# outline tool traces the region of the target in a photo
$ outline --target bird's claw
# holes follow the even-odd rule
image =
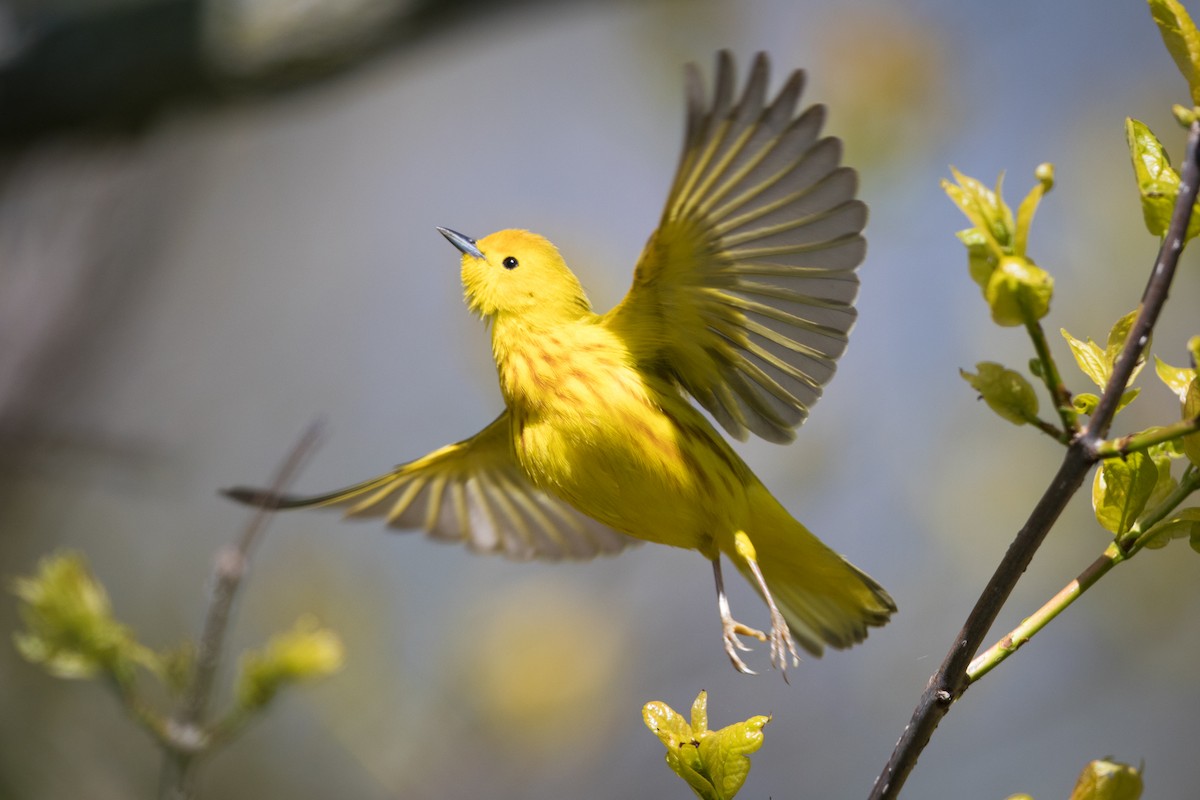
[[[750,652],[751,648],[741,641],[740,636],[748,636],[763,642],[768,642],[768,636],[761,631],[745,625],[732,619],[724,619],[723,624],[723,634],[725,650],[735,669],[744,674],[758,674],[749,668],[737,653],[737,651]],[[774,652],[774,643],[771,650]]]
[[[797,645],[785,618],[776,609],[772,608],[772,623],[770,637],[770,659],[773,666],[778,669],[787,681],[788,656],[791,656],[791,666],[799,666],[800,658]]]

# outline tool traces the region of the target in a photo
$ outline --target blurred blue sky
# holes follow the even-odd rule
[[[808,99],[831,103],[829,132],[842,136],[872,212],[857,326],[837,376],[792,447],[749,442],[737,449],[796,516],[891,590],[901,613],[861,647],[802,664],[787,687],[776,675],[737,676],[722,654],[709,566],[696,554],[650,546],[584,566],[513,564],[315,513],[278,517],[240,604],[235,652],[311,611],[346,638],[349,664],[342,676],[292,694],[205,772],[208,797],[544,797],[685,796],[639,716],[641,703],[658,698],[683,711],[703,688],[715,726],[762,712],[774,715],[743,797],[864,797],[982,585],[1059,463],[1058,445],[994,417],[956,373],[986,359],[1021,367],[1031,355],[1020,331],[992,327],[954,232],[966,224],[938,187],[950,164],[989,183],[1005,170],[1008,200],[1019,203],[1042,160],[1056,164],[1058,181],[1035,221],[1030,254],[1058,280],[1048,332],[1059,359],[1070,359],[1056,329],[1099,339],[1138,299],[1157,246],[1142,226],[1123,138],[1124,116],[1145,119],[1177,154],[1183,138],[1168,109],[1188,97],[1142,2],[682,2],[678,2],[531,6],[469,19],[312,88],[169,116],[133,146],[97,154],[123,176],[106,220],[128,227],[127,259],[87,290],[112,302],[78,341],[71,374],[45,388],[36,417],[44,441],[5,482],[3,573],[25,572],[55,546],[83,549],[122,615],[151,645],[166,646],[197,629],[211,557],[245,519],[243,511],[215,497],[217,487],[262,481],[307,423],[324,414],[330,434],[296,488],[317,491],[363,479],[482,428],[500,408],[485,330],[462,306],[456,255],[433,226],[474,234],[525,226],[554,240],[602,309],[622,297],[640,247],[657,221],[682,137],[682,63],[697,60],[709,78],[716,49],[771,53],[775,88],[792,67],[809,70]],[[1107,755],[1146,766],[1148,797],[1190,796],[1193,771],[1196,562],[1180,543],[1119,568],[1026,649],[970,691],[941,726],[904,796],[934,798],[1066,797],[1085,761]],[[0,651],[0,707],[5,708],[0,765],[30,797],[147,795],[158,758],[96,686],[59,685]],[[989,639],[995,639],[1061,587],[1105,547],[1083,492],[1051,535]],[[1186,258],[1153,350],[1177,365],[1196,326],[1196,261]],[[1173,418],[1177,405],[1149,373],[1130,427]],[[539,716],[505,701],[529,686],[561,700]],[[29,156],[29,182],[61,172],[62,155],[51,149]],[[734,611],[751,623],[766,616],[750,588],[733,589]]]

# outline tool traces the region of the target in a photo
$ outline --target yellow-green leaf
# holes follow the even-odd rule
[[[733,798],[744,784],[750,768],[749,755],[757,751],[763,744],[762,728],[771,720],[766,716],[755,716],[745,721],[728,726],[701,738],[699,747],[701,758],[707,766],[719,796],[723,798]]]
[[[1134,387],[1123,393],[1117,405],[1116,412],[1119,412],[1132,402],[1140,393],[1140,388]]]
[[[1147,452],[1156,466],[1158,473],[1157,482],[1146,505],[1151,506],[1163,501],[1169,494],[1177,488],[1178,482],[1171,473],[1173,451],[1169,442],[1150,447]],[[1160,426],[1156,426],[1147,429],[1146,433],[1152,433],[1158,430]]]
[[[1167,545],[1172,539],[1188,537],[1194,549],[1200,539],[1200,508],[1189,508],[1176,511],[1150,528],[1145,535],[1144,547],[1151,549],[1158,549]]]
[[[707,692],[702,690],[693,703],[691,711],[691,729],[694,737],[699,738],[705,735],[708,731],[707,700]]]
[[[1153,236],[1163,237],[1169,226],[1180,185],[1179,175],[1173,168],[1162,144],[1145,124],[1131,118],[1126,119],[1126,133],[1146,227]],[[1185,238],[1189,240],[1200,233],[1200,222],[1194,210]]]
[[[1186,420],[1193,419],[1200,417],[1200,378],[1194,378],[1189,386],[1182,410],[1182,418]],[[1183,451],[1192,464],[1200,466],[1200,432],[1196,432],[1183,437]]]
[[[1126,118],[1126,135],[1133,165],[1145,224],[1151,235],[1162,237],[1168,228],[1179,186],[1180,179],[1170,164],[1169,158],[1158,139],[1143,122],[1130,118]]]
[[[1002,326],[1016,326],[1040,320],[1048,313],[1053,293],[1054,279],[1045,271],[1027,259],[1015,256],[1002,257],[989,279],[985,291],[985,297],[991,309],[993,321]]]
[[[1162,382],[1174,393],[1178,396],[1182,403],[1186,398],[1188,387],[1196,377],[1196,369],[1192,368],[1172,367],[1155,355],[1155,372]]]
[[[1086,375],[1100,388],[1104,388],[1107,383],[1110,370],[1110,366],[1106,359],[1105,354],[1090,338],[1084,342],[1070,335],[1064,327],[1060,332],[1068,344],[1079,368]]]
[[[660,701],[652,701],[645,704],[643,708],[643,722],[669,749],[676,747],[682,742],[693,740],[691,725],[668,705]]]
[[[952,167],[951,171],[958,185],[945,180],[941,182],[946,193],[973,225],[985,238],[998,257],[1010,252],[1013,236],[1014,224],[1011,210],[1003,201],[1001,192],[1002,178],[998,179],[996,191],[991,190],[979,181],[963,174]]]
[[[343,646],[337,635],[328,629],[320,628],[313,616],[303,616],[291,630],[273,636],[263,648],[245,653],[242,657],[237,688],[238,704],[245,709],[257,709],[269,703],[280,690],[292,684],[327,676],[339,670],[344,660]]]
[[[132,682],[135,664],[140,664],[157,672],[160,668],[156,656],[136,641],[131,631],[114,618],[108,596],[103,586],[91,573],[82,554],[65,550],[42,559],[34,576],[17,578],[12,583],[12,589],[20,601],[19,612],[26,629],[14,634],[14,642],[21,655],[56,677],[74,679],[90,677],[101,672],[107,673],[123,685]]]
[[[1200,119],[1200,108],[1184,106],[1180,104],[1173,104],[1171,111],[1176,120],[1182,127],[1187,128],[1191,126],[1197,119]]]
[[[702,800],[731,800],[742,787],[750,767],[749,755],[760,748],[763,740],[762,729],[771,719],[765,716],[757,716],[715,731],[708,730],[707,707],[707,694],[701,691],[693,704],[691,724],[664,703],[652,700],[643,707],[643,721],[667,748],[666,762]]]
[[[1105,358],[1111,374],[1111,369],[1129,337],[1129,333],[1138,315],[1138,308],[1119,318],[1110,330],[1105,349]],[[1150,340],[1141,349],[1129,380],[1129,384],[1134,381],[1146,363],[1147,354],[1150,346]]]
[[[994,252],[987,239],[977,228],[970,228],[957,232],[957,236],[967,248],[968,256],[969,273],[971,277],[982,289],[986,289],[987,283],[999,262],[999,258]]]
[[[1127,532],[1144,509],[1158,481],[1158,469],[1151,458],[1141,451],[1127,454],[1124,458],[1111,458],[1101,462],[1094,480],[1092,497],[1095,514],[1098,521],[1104,528],[1118,535]]]
[[[1037,419],[1038,405],[1037,395],[1030,383],[1020,374],[995,362],[981,362],[976,365],[977,373],[973,374],[961,369],[960,374],[981,396],[992,410],[1002,418],[1016,425],[1026,424]]]
[[[643,706],[643,722],[660,740],[666,748],[665,760],[669,767],[686,782],[696,795],[706,800],[718,800],[717,790],[704,768],[699,751],[699,739],[694,735],[692,727],[685,718],[678,714],[668,705],[660,701],[652,701]],[[693,712],[697,705],[706,703],[706,692],[700,692],[693,706]]]
[[[1065,329],[1060,329],[1061,333],[1068,344],[1080,370],[1102,389],[1106,387],[1112,372],[1113,366],[1124,345],[1137,314],[1136,310],[1121,317],[1111,328],[1106,341],[1106,346],[1103,350],[1090,337],[1084,342],[1074,337]],[[1130,384],[1137,377],[1145,363],[1147,347],[1143,347],[1129,379]],[[1130,396],[1122,399],[1121,408],[1134,398]]]
[[[1105,759],[1090,762],[1082,771],[1073,790],[1069,800],[1138,800],[1141,796],[1143,788],[1141,769]]]
[[[1078,393],[1072,397],[1072,405],[1075,411],[1083,415],[1092,415],[1099,402],[1099,396],[1093,393]]]
[[[1054,169],[1052,164],[1042,163],[1035,170],[1035,176],[1038,181],[1025,197],[1018,209],[1013,246],[1013,253],[1019,256],[1024,256],[1027,251],[1028,236],[1036,210],[1044,194],[1052,189],[1054,184]]]
[[[1193,105],[1200,105],[1200,36],[1186,9],[1179,0],[1149,0],[1152,16],[1159,29],[1163,41],[1188,85]]]

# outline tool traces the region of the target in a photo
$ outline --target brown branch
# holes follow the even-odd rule
[[[265,532],[272,510],[260,507],[252,515],[237,541],[222,548],[215,558],[212,595],[197,648],[194,672],[178,711],[167,723],[168,750],[160,782],[160,798],[186,798],[192,796],[193,768],[196,757],[207,749],[210,737],[205,727],[205,717],[222,651],[234,600],[247,570],[251,554]],[[308,428],[278,469],[271,484],[273,493],[282,492],[292,481],[306,458],[316,446],[323,426],[317,421]]]

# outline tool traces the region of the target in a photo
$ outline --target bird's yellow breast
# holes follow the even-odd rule
[[[745,466],[707,422],[668,382],[636,369],[620,337],[592,319],[542,330],[495,330],[502,344],[495,352],[502,391],[512,412],[514,449],[520,465],[536,485],[564,499],[586,514],[639,539],[710,551],[714,532],[729,527],[745,504],[745,483],[754,480]]]

